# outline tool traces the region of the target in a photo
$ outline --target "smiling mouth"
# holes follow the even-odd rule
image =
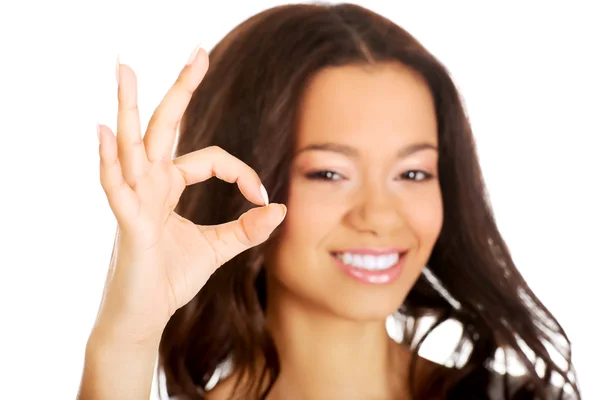
[[[349,251],[347,252],[331,252],[332,256],[334,257],[346,267],[359,269],[367,271],[384,271],[393,267],[399,263],[399,262],[407,252],[406,251],[398,252],[390,252],[382,254],[365,254],[364,252],[356,253]]]
[[[403,269],[408,251],[393,252],[389,251],[384,253],[380,252],[366,251],[345,251],[343,252],[332,252],[331,255],[334,261],[346,275],[364,284],[377,285],[387,284],[393,282],[400,276]]]

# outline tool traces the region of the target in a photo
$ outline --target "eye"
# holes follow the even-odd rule
[[[426,181],[432,178],[433,175],[427,172],[419,170],[410,170],[405,172],[400,175],[401,179],[405,180],[416,181],[414,182]]]
[[[344,179],[343,176],[336,172],[329,170],[318,170],[320,171],[315,171],[307,174],[306,176],[308,179],[315,180],[332,181],[336,181]]]

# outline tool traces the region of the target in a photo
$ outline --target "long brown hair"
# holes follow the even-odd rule
[[[429,392],[413,393],[415,397],[441,396],[457,399],[484,398],[493,373],[489,367],[499,349],[513,352],[528,371],[528,384],[511,391],[505,379],[504,398],[546,398],[552,374],[563,378],[580,398],[571,364],[570,342],[561,326],[530,289],[514,265],[507,247],[498,230],[483,181],[470,126],[458,92],[446,68],[411,35],[384,17],[356,5],[304,5],[277,6],[252,17],[233,30],[211,51],[209,72],[194,94],[181,124],[177,153],[184,154],[209,146],[219,146],[253,167],[262,179],[273,201],[286,203],[290,162],[295,145],[295,132],[299,102],[309,80],[319,71],[327,67],[394,62],[410,67],[424,78],[434,98],[439,130],[439,174],[445,217],[442,230],[428,263],[428,268],[459,306],[450,301],[425,278],[420,278],[399,310],[402,315],[416,319],[426,314],[435,315],[439,323],[451,318],[460,322],[464,328],[463,339],[455,351],[458,355],[467,343],[472,347],[465,363],[431,382]],[[237,389],[242,398],[265,398],[279,374],[278,354],[265,324],[265,279],[261,261],[265,247],[261,246],[243,253],[218,269],[192,301],[175,313],[164,332],[160,348],[160,366],[165,370],[168,392],[192,399],[204,399],[202,388],[220,363],[228,357],[248,379],[238,382]],[[235,186],[216,180],[186,188],[178,207],[178,213],[198,224],[218,224],[235,219],[252,206],[237,191]],[[551,350],[561,355],[562,365],[551,356]],[[536,373],[536,362],[543,361],[542,374]],[[415,360],[422,339],[414,347]],[[258,368],[257,355],[264,361]],[[414,337],[410,331],[404,338]]]

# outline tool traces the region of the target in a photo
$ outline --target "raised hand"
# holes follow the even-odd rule
[[[201,48],[191,58],[152,116],[146,132],[142,140],[137,103],[137,81],[133,69],[120,63],[117,71],[119,108],[116,136],[105,125],[99,125],[98,132],[100,143],[100,174],[101,182],[119,227],[103,298],[95,328],[125,340],[140,341],[159,337],[172,314],[194,297],[217,268],[236,255],[265,241],[285,216],[285,205],[269,204],[267,194],[258,176],[248,165],[218,147],[209,147],[171,160],[178,125],[193,93],[208,69],[208,56]],[[198,226],[176,214],[174,209],[186,185],[198,183],[215,176],[230,183],[236,183],[244,196],[255,204],[265,206],[252,209],[235,221],[216,226]]]

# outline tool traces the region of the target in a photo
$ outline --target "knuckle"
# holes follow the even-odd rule
[[[102,173],[100,176],[100,183],[102,188],[106,195],[108,195],[109,189],[109,185],[107,181],[106,182],[106,178]]]
[[[215,243],[219,243],[220,237],[217,230],[210,230],[205,233],[206,241],[207,244],[212,251],[213,255],[213,261],[215,266],[219,266],[225,263],[227,260],[223,253],[219,250]]]
[[[103,190],[108,197],[109,197],[114,193],[116,189],[119,185],[119,181],[117,183],[115,177],[110,174],[101,172],[100,177],[100,183]]]
[[[145,145],[141,137],[138,136],[137,138],[131,141],[129,145],[131,146],[134,151],[143,150],[145,150]]]
[[[191,177],[186,169],[182,167],[179,167],[176,163],[177,170],[183,179],[184,182],[189,182],[191,181]]]
[[[179,124],[179,119],[175,118],[170,118],[163,112],[157,110],[150,119],[149,126],[159,131],[173,131],[177,129]]]
[[[139,112],[139,108],[137,102],[120,102],[119,105],[120,111],[127,113],[137,113]]]
[[[214,155],[219,155],[228,153],[225,150],[218,146],[214,145],[213,145],[211,146],[210,146],[205,149],[207,153]]]
[[[114,201],[116,195],[114,187],[107,186],[103,186],[103,190],[105,194],[106,198],[111,206]]]
[[[108,158],[101,154],[100,159],[100,173],[101,177],[105,177],[109,175],[111,170],[118,168],[119,164],[119,162],[118,158],[106,159]]]
[[[190,85],[187,78],[187,74],[183,73],[176,80],[175,85],[174,83],[174,88],[181,91],[190,97],[192,96],[196,88],[195,86]]]
[[[163,127],[161,129],[165,131],[176,131],[178,127],[179,124],[179,120],[175,118],[171,118],[169,119],[164,119],[160,125]]]
[[[250,236],[250,230],[247,221],[245,221],[245,218],[240,218],[239,230],[238,228],[234,230],[236,238],[239,242],[248,247],[252,245],[253,242]]]

